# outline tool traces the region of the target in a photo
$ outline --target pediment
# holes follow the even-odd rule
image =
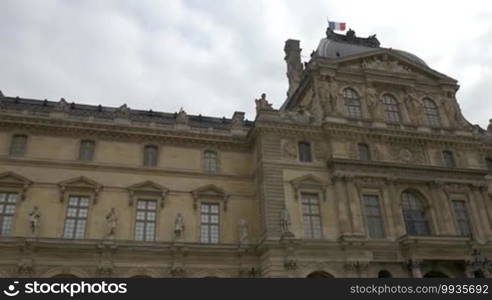
[[[58,184],[60,191],[60,202],[64,201],[67,195],[67,191],[75,191],[79,192],[90,193],[92,196],[93,203],[97,203],[98,196],[103,187],[103,186],[95,181],[83,176],[74,178],[63,181]]]
[[[132,191],[147,192],[160,192],[158,193],[164,192],[168,192],[168,189],[154,182],[150,181],[143,181],[145,182],[138,183],[128,187],[128,190]]]
[[[0,184],[4,186],[23,186],[32,184],[32,182],[28,179],[20,175],[13,172],[6,172],[0,174]]]
[[[313,175],[309,174],[304,176],[296,178],[290,181],[292,185],[297,186],[295,187],[305,186],[322,187],[326,185],[321,179]]]
[[[209,185],[203,186],[192,191],[192,195],[200,197],[206,196],[211,197],[226,197],[227,195],[224,190],[216,186],[216,185],[211,184]]]
[[[418,58],[408,53],[402,51],[389,49],[383,49],[345,57],[336,60],[339,70],[368,72],[385,73],[404,75],[443,81],[453,84],[457,84],[456,80],[431,68]]]

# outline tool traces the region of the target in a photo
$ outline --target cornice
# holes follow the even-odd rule
[[[14,158],[4,155],[0,155],[0,162],[4,165],[18,165],[40,167],[46,167],[59,169],[89,170],[107,172],[114,172],[134,174],[147,174],[160,175],[177,176],[212,179],[223,180],[232,180],[247,181],[249,182],[253,180],[253,176],[240,176],[232,174],[212,174],[195,171],[188,171],[176,169],[170,169],[154,167],[142,167],[106,164],[98,162],[89,163],[76,161],[63,161],[39,159],[21,158]]]
[[[218,146],[232,148],[239,150],[247,150],[249,147],[245,136],[238,136],[231,134],[208,133],[189,130],[182,130],[171,128],[160,127],[156,125],[152,127],[148,126],[103,123],[95,121],[89,122],[78,121],[73,119],[58,119],[50,117],[46,117],[23,115],[14,115],[3,112],[0,112],[0,128],[19,128],[26,129],[37,132],[49,132],[50,135],[71,135],[77,134],[107,136],[113,139],[132,140],[159,140],[164,143],[171,140],[174,144],[178,143],[183,144],[214,144]]]

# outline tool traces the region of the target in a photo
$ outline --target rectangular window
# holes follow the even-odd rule
[[[461,200],[453,200],[453,206],[455,214],[458,230],[459,234],[462,236],[471,236],[471,228],[468,214],[465,201]]]
[[[299,160],[302,162],[312,162],[311,146],[310,143],[306,142],[301,142],[298,144],[299,156]]]
[[[219,243],[219,204],[203,203],[201,205],[201,243]]]
[[[10,153],[9,151],[10,156],[18,157],[22,157],[24,156],[26,151],[27,137],[26,135],[14,135],[12,138],[10,148]]]
[[[453,153],[450,151],[444,151],[442,152],[443,156],[443,159],[446,167],[452,168],[456,167],[456,165]]]
[[[379,201],[379,197],[376,195],[363,195],[363,200],[365,209],[365,213],[368,230],[369,238],[385,238],[384,228],[384,224],[380,206]]]
[[[95,142],[90,140],[83,140],[80,145],[79,158],[82,161],[92,161],[93,159],[95,147]]]
[[[69,196],[64,229],[64,238],[71,239],[83,239],[85,236],[86,226],[88,214],[89,197],[83,196],[73,196]]]
[[[154,241],[155,239],[156,218],[156,214],[157,206],[156,200],[147,200],[141,199],[137,201],[136,219],[135,228],[135,240],[140,241]]]
[[[359,143],[358,146],[359,158],[360,160],[369,161],[371,160],[370,150],[368,145],[364,143]]]
[[[208,150],[204,152],[204,168],[206,172],[211,173],[217,173],[218,171],[218,157],[217,152],[209,150]]]
[[[17,198],[17,194],[15,193],[4,192],[0,192],[0,236],[6,236],[10,234],[13,219],[16,207]]]
[[[152,167],[157,166],[157,159],[158,151],[158,147],[153,145],[148,145],[144,147],[144,166],[148,167]]]
[[[312,193],[301,193],[302,205],[303,216],[304,232],[306,238],[321,238],[321,220],[319,202],[318,194]]]

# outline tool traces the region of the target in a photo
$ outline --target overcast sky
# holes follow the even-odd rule
[[[349,1],[223,0],[219,1],[191,0],[177,1],[127,0],[58,1],[52,0],[27,1],[21,0],[0,0],[0,89],[6,95],[58,101],[62,97],[71,102],[119,106],[124,103],[133,108],[175,112],[182,106],[188,113],[231,117],[234,111],[246,111],[248,120],[254,118],[254,99],[265,91],[276,109],[284,101],[287,88],[283,48],[285,40],[289,38],[300,39],[305,61],[324,35],[327,17],[335,21],[343,21],[361,37],[376,33],[382,46],[406,50],[419,56],[433,68],[458,80],[461,87],[457,97],[468,120],[485,128],[492,113],[492,1]]]

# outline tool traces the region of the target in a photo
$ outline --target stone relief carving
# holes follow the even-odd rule
[[[409,89],[407,92],[404,102],[407,109],[411,118],[411,122],[416,125],[424,124],[424,111],[423,104],[419,99],[419,97],[414,89]]]
[[[288,159],[295,160],[297,157],[297,149],[295,141],[291,140],[282,140],[282,151],[283,157]]]
[[[239,244],[241,245],[245,245],[249,244],[249,227],[247,223],[244,219],[240,219],[239,222],[238,226],[239,240]]]
[[[409,146],[393,146],[390,153],[392,160],[397,161],[408,163],[422,164],[426,162],[426,158],[425,153],[423,149],[419,147]]]
[[[407,67],[402,65],[396,60],[383,60],[377,57],[372,57],[370,58],[364,59],[361,64],[362,68],[367,69],[372,69],[385,71],[399,73],[411,73],[411,69]]]
[[[111,208],[109,212],[106,216],[105,218],[106,220],[107,231],[106,236],[108,238],[113,238],[115,237],[118,220],[116,213],[115,208]]]
[[[379,98],[378,99],[377,90],[372,86],[368,86],[366,89],[366,101],[369,112],[373,119],[377,121],[383,121],[384,119],[383,113],[382,110],[382,104]]]
[[[29,220],[31,232],[32,235],[37,237],[38,235],[39,237],[40,221],[41,215],[39,210],[37,206],[34,206],[33,210],[29,213]]]
[[[175,223],[174,230],[174,237],[176,241],[179,241],[183,239],[184,235],[185,226],[184,223],[184,219],[181,213],[178,213],[175,220],[174,225]]]
[[[314,121],[314,117],[310,111],[305,106],[301,105],[300,105],[293,111],[288,111],[280,113],[281,118],[285,121],[295,123],[305,124],[309,124],[313,122]]]
[[[284,208],[280,213],[280,225],[282,236],[293,236],[293,233],[290,231],[291,221],[290,213],[289,213],[288,209]]]

